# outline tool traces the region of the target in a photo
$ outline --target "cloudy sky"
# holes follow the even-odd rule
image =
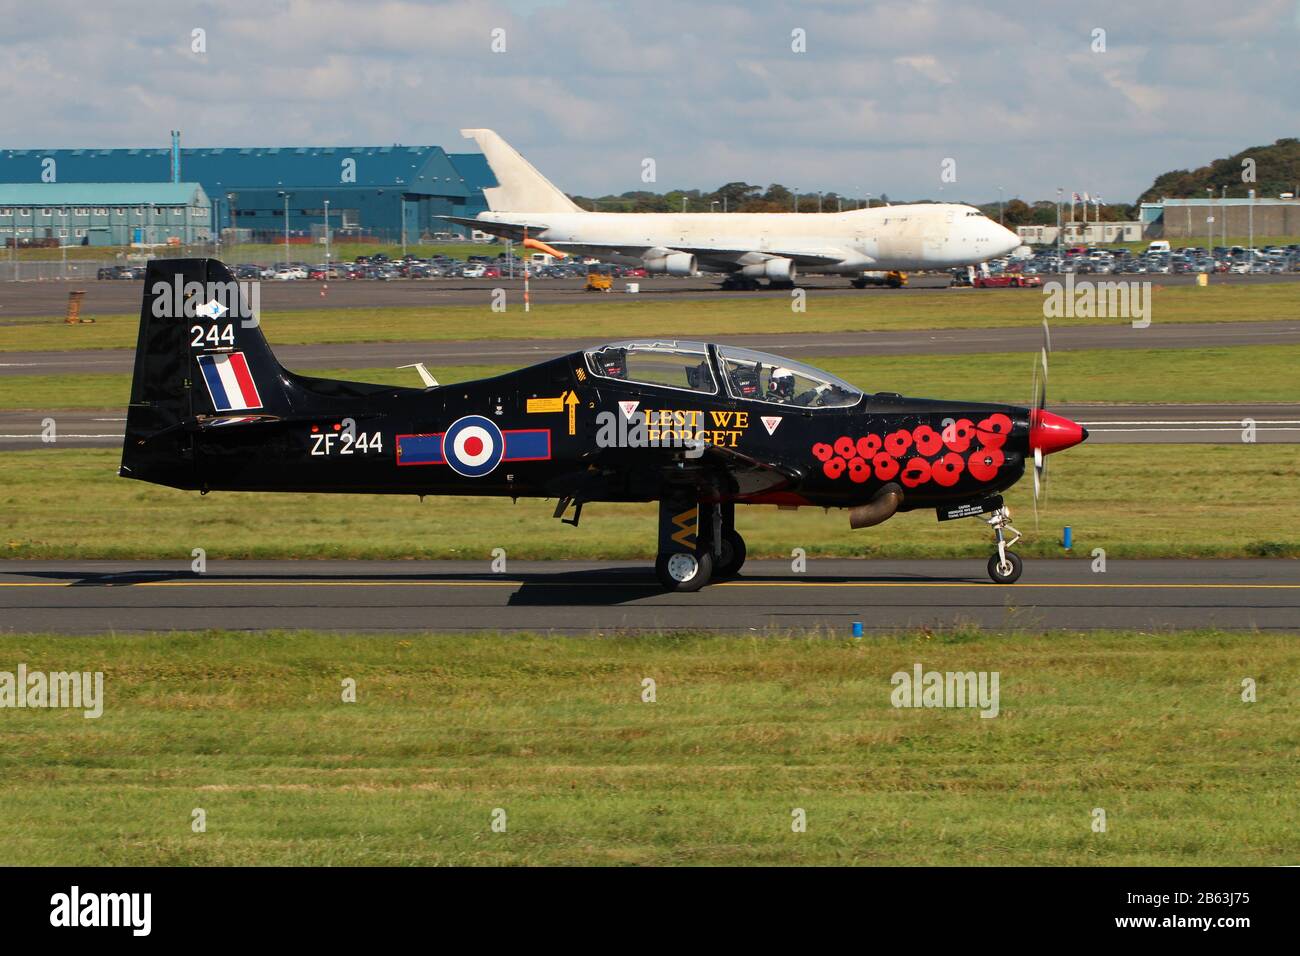
[[[705,0],[382,2],[307,0],[115,0],[111,3],[0,1],[0,148],[162,146],[175,127],[190,146],[436,144],[457,152],[474,148],[458,136],[459,127],[493,127],[564,190],[589,195],[637,189],[712,188],[732,179],[859,195],[989,201],[1003,186],[1007,197],[1053,198],[1057,186],[1129,202],[1158,174],[1300,133],[1296,104],[1300,3],[1295,0],[1055,3],[948,0],[709,3]],[[656,160],[657,183],[641,183],[642,159]],[[941,163],[956,160],[956,183],[940,183]],[[193,52],[195,30],[202,30],[207,52]]]

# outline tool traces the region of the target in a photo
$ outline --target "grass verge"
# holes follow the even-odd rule
[[[596,504],[586,507],[579,529],[550,519],[551,505],[535,500],[448,497],[244,494],[214,493],[206,497],[115,477],[120,455],[110,450],[58,449],[0,454],[0,555],[13,558],[189,559],[192,548],[204,547],[210,558],[459,558],[488,562],[492,548],[501,547],[514,559],[598,558],[651,560],[655,548],[656,506],[637,504]],[[1300,465],[1292,445],[1085,445],[1051,458],[1049,492],[1039,533],[1033,530],[1030,481],[1022,480],[1006,497],[1026,540],[1016,548],[1026,556],[1066,556],[1058,542],[1063,524],[1074,528],[1074,555],[1105,547],[1108,557],[1300,557],[1300,503],[1290,491],[1300,485]],[[902,514],[875,528],[850,532],[844,512],[752,506],[740,510],[737,523],[753,557],[788,557],[795,546],[814,556],[916,558],[939,557],[986,558],[989,551],[990,530],[976,520],[938,523],[931,511]]]
[[[1146,349],[1061,351],[1051,359],[1051,402],[1158,402],[1162,403],[1287,402],[1300,398],[1293,381],[1295,367],[1300,364],[1300,345],[1281,345],[1172,350]],[[1023,405],[1029,404],[1035,352],[938,355],[815,357],[807,360],[869,391],[894,391],[913,396],[935,396],[966,401],[1000,401]],[[124,408],[130,395],[130,375],[93,373],[81,375],[0,376],[0,409]],[[417,387],[419,378],[408,368],[302,370],[313,376]],[[438,366],[435,347],[424,361],[444,385],[512,371],[512,366]]]
[[[707,338],[721,334],[948,329],[1024,326],[1036,328],[1043,318],[1044,296],[1033,289],[941,291],[893,294],[887,289],[853,296],[808,296],[806,312],[792,313],[790,300],[782,298],[734,299],[723,294],[705,299],[677,300],[670,294],[657,299],[620,296],[580,302],[548,303],[544,283],[534,286],[534,309],[526,315],[518,305],[523,299],[509,282],[484,282],[482,305],[446,306],[431,301],[428,308],[351,308],[277,312],[264,316],[264,330],[272,345],[400,341],[462,340],[468,335],[481,340],[586,336],[593,342],[640,336]],[[1300,281],[1257,285],[1165,286],[1153,281],[1150,318],[1156,324],[1288,320],[1300,313]],[[135,347],[139,315],[104,315],[93,324],[67,326],[60,317],[20,318],[0,327],[0,352],[121,348]],[[500,314],[489,310],[494,287],[510,288],[511,310]],[[1054,318],[1053,327],[1111,322],[1128,326],[1128,319]]]
[[[307,633],[201,633],[113,637],[17,636],[5,640],[5,669],[103,671],[105,704],[99,720],[68,710],[10,710],[0,742],[0,838],[9,865],[565,865],[693,864],[1054,865],[1287,865],[1300,853],[1293,757],[1300,739],[1300,657],[1294,635],[1156,634],[999,634],[972,632],[867,639],[721,637],[682,633],[643,637],[547,637],[520,635],[369,637]],[[895,709],[890,676],[918,664],[935,671],[997,671],[998,716],[983,720],[975,709]],[[1246,676],[1257,682],[1257,703],[1240,699]],[[342,681],[356,681],[356,703],[341,702]],[[206,832],[192,832],[194,809],[205,811]],[[1106,832],[1093,831],[1096,808],[1106,811]],[[655,702],[643,702],[644,679],[655,681]],[[806,833],[791,829],[798,808],[806,814]],[[491,829],[496,811],[505,812],[506,832]]]

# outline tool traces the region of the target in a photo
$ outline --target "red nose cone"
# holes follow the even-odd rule
[[[1044,410],[1033,412],[1031,419],[1030,440],[1030,448],[1039,450],[1045,455],[1071,447],[1080,443],[1088,437],[1087,430],[1071,420]]]

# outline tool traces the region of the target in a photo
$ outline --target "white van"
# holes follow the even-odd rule
[[[1146,250],[1146,254],[1159,253],[1167,253],[1171,252],[1171,247],[1169,242],[1164,240],[1151,241]]]

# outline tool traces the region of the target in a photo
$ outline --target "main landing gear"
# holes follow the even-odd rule
[[[997,551],[990,558],[987,566],[988,574],[994,583],[1003,584],[1011,584],[1018,580],[1023,570],[1023,563],[1020,557],[1008,549],[1021,539],[1021,535],[1011,524],[1011,516],[1008,508],[1002,505],[986,519],[994,531]],[[1009,541],[1006,536],[1007,531],[1013,536]]]
[[[666,590],[681,593],[697,591],[712,581],[737,576],[746,558],[745,541],[734,529],[734,503],[706,503],[695,500],[695,489],[683,493],[666,495],[660,502],[658,553],[655,566],[656,575]]]

